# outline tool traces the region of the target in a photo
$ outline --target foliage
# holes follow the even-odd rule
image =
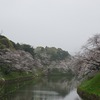
[[[34,49],[31,45],[27,44],[21,44],[17,43],[15,46],[16,49],[19,50],[23,50],[30,53],[33,57],[35,56]]]
[[[45,48],[41,47],[37,47],[35,50],[37,58],[38,57],[41,59],[48,57],[49,59],[49,60],[53,61],[58,60],[63,60],[69,57],[70,55],[68,52],[63,50],[59,48],[58,49],[54,47],[48,47],[46,46]]]
[[[18,57],[20,57],[19,53],[22,49],[22,51],[27,51],[24,53],[28,52],[34,57],[35,61],[34,60],[32,60],[33,64],[35,62],[36,66],[39,66],[39,68],[42,64],[44,67],[45,65],[44,70],[46,70],[47,66],[50,65],[51,62],[54,61],[55,61],[56,64],[58,62],[56,61],[64,60],[70,57],[70,54],[66,51],[62,50],[61,48],[49,47],[46,46],[45,48],[43,47],[37,47],[35,50],[31,45],[27,44],[23,44],[15,43],[12,41],[8,39],[4,36],[0,36],[0,45],[1,43],[0,47],[3,48],[8,48],[8,52],[12,47],[15,51],[16,52],[16,50],[19,50],[18,53],[17,52],[13,57],[13,53],[15,53],[11,51],[12,55],[10,53],[10,52],[7,53],[12,56],[11,57],[9,60],[10,55],[9,57],[7,55],[5,51],[5,56],[7,56],[8,58],[5,57],[3,59],[5,58],[5,62],[4,60],[3,65],[0,61],[0,70],[2,74],[2,75],[6,76],[7,75],[9,76],[13,71],[18,70],[21,72],[21,69],[17,69],[14,65],[16,63],[17,63],[16,65],[18,68],[17,64],[19,64],[18,62],[20,61],[16,59],[21,59]],[[11,61],[9,62],[13,64],[12,65],[8,63],[4,63],[6,62],[9,61],[7,62]],[[3,55],[3,52],[0,53]],[[30,63],[30,60],[27,62]],[[39,70],[38,68],[35,69]],[[23,66],[25,66],[24,63]],[[13,60],[14,57],[14,62]],[[25,60],[24,61],[26,64]],[[4,51],[3,49],[2,51]],[[25,59],[27,59],[26,57]],[[41,67],[40,69],[42,69]],[[1,58],[2,60],[2,57]],[[21,66],[22,68],[22,65]],[[33,65],[32,66],[33,68]]]
[[[23,50],[30,53],[34,58],[35,53],[34,52],[34,48],[31,46],[27,44],[23,44],[21,45],[22,49]]]
[[[2,75],[8,75],[11,71],[11,67],[12,69],[11,64],[5,64],[7,63],[3,64],[0,64],[0,71]]]
[[[31,45],[25,44],[23,44],[15,43],[7,38],[7,37],[0,35],[0,49],[5,49],[6,48],[13,49],[11,48],[18,50],[23,50],[30,53],[34,58],[35,52],[34,54],[34,49]]]
[[[0,43],[0,49],[5,49],[6,47],[4,44]]]
[[[93,36],[94,37],[89,38],[85,45],[81,48],[83,49],[73,57],[71,63],[70,61],[70,66],[73,66],[75,73],[77,73],[77,75],[84,74],[82,75],[87,75],[92,72],[96,70],[98,70],[99,72],[100,68],[100,34],[97,34]]]
[[[3,78],[7,80],[12,79],[21,78],[19,77],[24,77],[33,76],[33,73],[27,73],[23,71],[19,72],[21,71],[13,71],[9,73],[10,74],[4,75],[6,74],[2,75]]]
[[[20,77],[31,75],[33,75],[33,73],[31,72],[23,71],[20,69],[18,70],[13,68],[11,64],[7,63],[3,63],[5,64],[0,64],[0,77],[4,77],[2,78],[8,79]]]
[[[100,68],[100,34],[97,34],[95,35],[91,38],[88,39],[87,44],[83,46],[83,53],[81,54],[82,56],[82,60],[83,58],[84,62],[91,66],[90,68],[93,70],[99,70]]]
[[[49,48],[49,47],[44,48],[46,49],[47,54],[51,55],[51,58],[49,59],[54,60],[63,60],[69,56],[69,53],[68,52],[63,50],[60,48],[57,49],[54,47]]]
[[[9,39],[4,36],[0,35],[0,49],[9,48],[13,48],[13,44],[12,43]]]

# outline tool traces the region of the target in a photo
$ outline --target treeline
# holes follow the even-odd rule
[[[0,49],[6,49],[6,48],[18,50],[23,50],[30,53],[33,57],[34,59],[35,56],[39,58],[40,59],[44,58],[43,57],[41,54],[45,53],[46,54],[49,56],[50,56],[50,60],[62,60],[70,56],[70,54],[66,51],[65,51],[60,48],[56,49],[58,48],[52,47],[47,47],[47,45],[44,49],[44,47],[37,47],[36,49],[32,47],[32,46],[28,44],[24,44],[16,43],[8,39],[7,37],[0,35]]]
[[[60,48],[50,47],[45,46],[47,47],[43,48],[45,47],[37,47],[35,50],[36,56],[40,59],[48,58],[49,59],[52,61],[59,60],[63,60],[71,56],[70,55],[68,52],[69,51],[65,51]]]
[[[34,58],[35,52],[34,54],[34,49],[31,45],[27,44],[22,44],[16,43],[8,39],[7,37],[0,35],[0,49],[8,49],[6,48],[18,50],[23,50],[30,53]]]

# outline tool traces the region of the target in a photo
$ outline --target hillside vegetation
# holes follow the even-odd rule
[[[32,75],[37,75],[41,73],[42,75],[42,73],[46,75],[53,72],[70,73],[67,75],[71,75],[73,76],[72,72],[71,72],[70,68],[68,68],[67,64],[69,61],[71,57],[69,53],[68,52],[61,49],[62,48],[48,47],[40,47],[34,48],[30,45],[28,44],[24,44],[16,43],[10,40],[6,37],[2,35],[0,35],[0,77],[6,79],[14,78],[14,76],[19,77],[23,75],[23,76]],[[53,69],[55,70],[56,68],[56,71],[53,71]],[[25,74],[22,74],[23,73]]]
[[[12,43],[7,37],[0,35],[0,49],[1,49],[10,48],[8,49],[14,48],[14,47]]]

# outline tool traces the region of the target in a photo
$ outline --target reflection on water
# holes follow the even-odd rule
[[[62,96],[58,93],[53,91],[39,91],[35,90],[34,93],[33,100],[81,100],[78,95],[77,96],[76,90],[72,90],[69,94],[64,97]]]
[[[81,100],[76,91],[76,89],[74,89],[75,85],[75,79],[69,80],[68,80],[64,78],[57,80],[54,81],[50,79],[49,80],[45,78],[40,81],[42,82],[38,82],[36,85],[32,85],[32,84],[25,87],[19,90],[15,93],[14,93],[11,95],[7,96],[4,100]]]
[[[71,91],[70,92],[67,96],[66,94],[66,97],[62,100],[81,100],[81,99],[78,95],[76,91],[76,89],[75,89]]]
[[[33,100],[62,100],[62,97],[60,96],[59,95],[57,92],[51,91],[43,91],[35,90],[34,93]]]

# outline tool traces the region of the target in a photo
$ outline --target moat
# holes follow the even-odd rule
[[[81,99],[78,95],[76,91],[75,86],[76,86],[75,79],[70,79],[70,80],[65,77],[59,79],[55,79],[54,77],[52,78],[43,78],[38,82],[35,84],[29,84],[22,88],[21,88],[14,93],[13,93],[9,95],[4,98],[6,100],[81,100]]]

